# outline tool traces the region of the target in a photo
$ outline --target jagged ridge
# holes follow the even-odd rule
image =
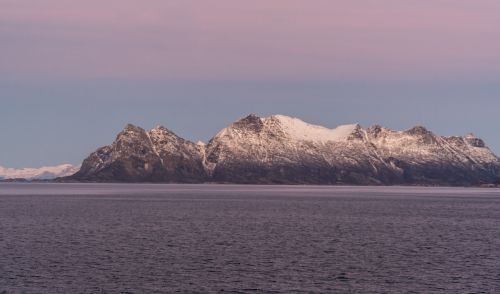
[[[149,131],[133,125],[128,124],[111,145],[100,148],[85,159],[79,172],[72,176],[73,179],[88,181],[108,182],[112,181],[123,182],[203,182],[206,178],[206,174],[203,159],[202,147],[179,137],[174,133],[161,126]]]
[[[164,127],[158,127],[149,131],[129,124],[117,137],[113,144],[99,149],[93,153],[83,162],[81,170],[70,178],[83,181],[164,182],[204,182],[266,184],[349,184],[384,185],[402,184],[411,185],[456,185],[465,186],[497,182],[500,174],[500,159],[488,149],[482,140],[471,135],[463,137],[439,137],[420,125],[405,131],[394,131],[377,125],[366,129],[357,124],[346,125],[331,129],[306,123],[298,119],[280,115],[262,118],[252,114],[222,130],[206,144],[197,144],[183,139]]]

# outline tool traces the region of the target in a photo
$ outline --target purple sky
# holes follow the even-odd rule
[[[0,74],[21,78],[63,78],[190,79],[226,80],[231,79],[292,79],[303,80],[356,79],[422,79],[480,77],[500,74],[500,1],[496,0],[274,0],[178,0],[94,0],[78,1],[56,0],[0,0]]]
[[[50,165],[65,162],[77,164],[95,148],[109,143],[126,123],[131,122],[149,128],[162,123],[190,140],[206,140],[234,120],[251,112],[263,115],[279,113],[296,116],[332,128],[339,124],[358,122],[365,126],[377,123],[396,129],[405,129],[421,123],[441,135],[463,135],[471,131],[484,139],[496,153],[500,153],[499,117],[500,97],[500,0],[180,0],[176,1],[160,0],[0,0],[0,162],[0,166],[16,167]]]

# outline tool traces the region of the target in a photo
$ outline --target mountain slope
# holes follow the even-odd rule
[[[79,172],[75,174],[72,178],[76,180],[106,182],[110,181],[125,182],[201,182],[206,178],[205,169],[203,165],[203,153],[201,147],[179,137],[164,127],[158,127],[150,131],[146,131],[139,127],[129,124],[125,128],[111,145],[100,148],[85,159]]]
[[[334,129],[329,129],[305,123],[299,120],[279,115],[262,119],[253,114],[236,122],[216,135],[207,145],[207,159],[214,167],[212,171],[213,180],[220,182],[255,183],[304,184],[329,184],[362,182],[368,184],[380,184],[384,182],[377,178],[370,163],[370,153],[365,146],[364,142],[356,140],[355,134],[362,128],[358,125],[341,126]],[[357,177],[364,177],[358,181]],[[383,169],[383,165],[378,168]]]
[[[179,137],[162,126],[149,131],[130,125],[121,132],[113,144],[99,149],[83,162],[82,168],[72,179],[87,181],[164,182],[204,182],[266,184],[350,184],[383,185],[403,184],[408,185],[473,185],[497,181],[500,174],[500,160],[486,146],[482,140],[471,135],[463,137],[440,137],[420,126],[404,131],[394,131],[376,125],[366,129],[357,124],[345,125],[332,129],[306,123],[298,119],[280,115],[262,118],[252,114],[239,120],[222,130],[205,145],[192,143]]]

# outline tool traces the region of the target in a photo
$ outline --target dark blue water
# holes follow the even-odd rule
[[[500,190],[480,189],[305,187],[186,185],[1,184],[0,189],[0,293],[209,293],[214,292],[251,293],[500,293]]]

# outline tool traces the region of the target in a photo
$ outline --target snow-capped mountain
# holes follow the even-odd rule
[[[148,131],[136,126],[129,124],[117,137],[113,144],[101,148],[85,159],[80,170],[73,178],[89,181],[107,181],[160,182],[201,182],[205,180],[206,174],[204,166],[203,151],[204,147],[183,139],[167,129],[160,126]]]
[[[59,177],[64,177],[72,175],[79,171],[80,167],[69,164],[63,164],[56,166],[51,167],[31,168],[23,168],[19,169],[9,168],[0,167],[0,179],[9,179],[44,180],[53,179]]]
[[[366,129],[357,124],[345,125],[332,129],[306,123],[299,119],[278,115],[262,118],[252,114],[237,121],[221,131],[206,144],[200,143],[196,144],[179,137],[164,127],[158,127],[149,131],[129,124],[118,136],[112,145],[101,148],[89,156],[84,162],[81,169],[72,179],[88,181],[183,182],[258,183],[299,184],[375,184],[470,185],[497,182],[500,175],[500,159],[488,149],[482,140],[471,135],[463,137],[446,137],[438,136],[420,126],[404,131],[395,131],[375,125]]]

